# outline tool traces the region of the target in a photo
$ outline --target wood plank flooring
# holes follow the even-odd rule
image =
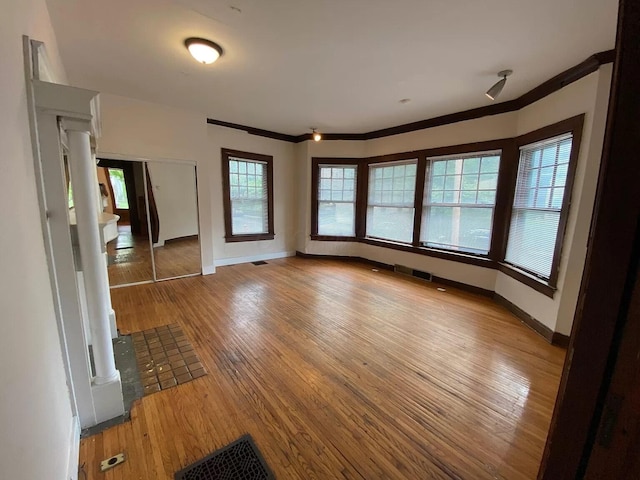
[[[247,264],[219,268],[216,275],[111,290],[119,328],[126,333],[175,322],[181,325],[210,374],[186,384],[141,399],[132,410],[132,421],[81,441],[81,463],[87,479],[172,479],[174,472],[249,432],[278,479],[535,479],[543,449],[561,373],[565,350],[550,345],[491,300],[449,288],[441,293],[436,286],[384,271],[374,272],[367,264],[293,258],[272,261],[260,267]],[[128,461],[104,474],[98,473],[100,460],[124,450]]]
[[[148,237],[144,235],[132,235],[129,225],[119,226],[119,236],[107,245],[107,252],[113,262],[108,267],[109,282],[111,287],[154,280],[151,256],[151,250]],[[163,246],[153,248],[153,255],[155,255],[156,275],[158,279],[170,278],[201,273],[200,247],[199,238],[195,236],[166,242]]]

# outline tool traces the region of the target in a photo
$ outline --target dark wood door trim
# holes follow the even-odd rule
[[[548,480],[583,478],[593,447],[606,393],[610,380],[608,366],[617,353],[616,339],[622,335],[627,317],[628,300],[636,273],[634,268],[640,249],[640,233],[638,229],[640,214],[640,171],[637,160],[640,150],[640,135],[632,133],[640,131],[640,98],[637,94],[637,87],[640,83],[640,44],[637,40],[640,33],[640,3],[636,1],[622,0],[620,4],[613,79],[597,195],[581,289],[574,319],[571,339],[549,434],[538,478]]]

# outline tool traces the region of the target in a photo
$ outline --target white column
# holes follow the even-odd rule
[[[92,157],[89,132],[68,130],[69,158],[77,223],[78,235],[87,302],[87,308],[91,333],[96,376],[93,380],[93,384],[100,385],[119,381],[119,373],[116,369],[111,334],[109,314],[110,304],[108,283],[103,271],[105,268],[101,237],[99,230],[98,212],[95,203],[95,167]]]

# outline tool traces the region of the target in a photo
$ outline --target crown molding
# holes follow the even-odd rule
[[[363,141],[386,137],[484,117],[517,111],[598,70],[600,66],[613,62],[615,58],[615,50],[608,50],[592,55],[582,62],[564,71],[522,95],[516,99],[484,106],[441,116],[363,133],[322,133],[323,140],[348,140]],[[305,141],[312,140],[312,134],[290,135],[244,125],[208,118],[206,123],[244,131],[251,134],[293,143],[300,143]]]

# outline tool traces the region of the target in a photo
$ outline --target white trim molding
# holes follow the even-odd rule
[[[69,447],[70,445],[68,459],[66,479],[73,480],[78,480],[79,461],[80,439],[81,430],[79,418],[75,415],[71,420],[72,424],[71,429]]]
[[[204,266],[202,269],[202,275],[208,275],[215,274],[216,272],[216,266],[215,264],[213,265]]]

